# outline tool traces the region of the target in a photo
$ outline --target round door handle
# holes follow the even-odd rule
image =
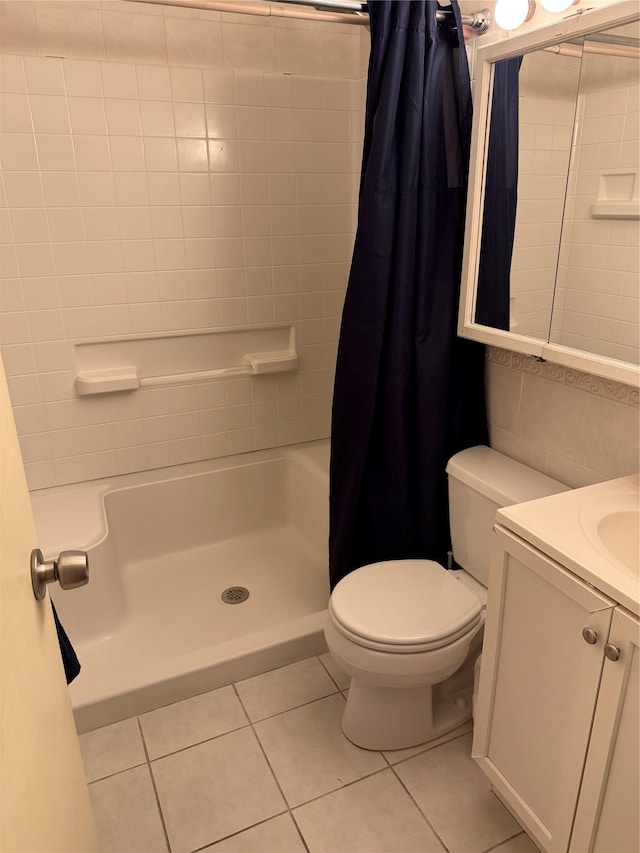
[[[611,643],[607,643],[604,648],[604,653],[607,658],[608,659],[615,662],[620,658],[620,649]]]
[[[594,629],[590,627],[585,627],[582,631],[582,635],[584,639],[588,644],[593,645],[597,644],[598,638],[598,632]]]
[[[31,554],[31,575],[32,585],[35,597],[39,600],[44,599],[47,584],[57,581],[63,589],[72,589],[86,584],[89,580],[89,571],[88,556],[86,552],[77,550],[70,550],[61,552],[57,560],[45,561],[40,549],[34,549]]]

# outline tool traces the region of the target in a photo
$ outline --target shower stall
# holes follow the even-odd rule
[[[356,226],[368,45],[366,9],[359,3],[297,4],[188,1],[8,2],[0,3],[1,259],[1,347],[42,549],[48,559],[67,548],[87,548],[92,576],[88,588],[54,594],[59,613],[84,667],[71,689],[79,726],[83,731],[322,651],[322,615],[328,599],[327,567],[328,439],[337,339]],[[240,348],[245,333],[287,329],[288,342]],[[181,347],[200,352],[203,340],[210,343],[205,361],[183,357]],[[241,603],[225,603],[220,595],[238,596],[242,586],[250,593]],[[464,20],[479,29],[487,23],[482,14]]]

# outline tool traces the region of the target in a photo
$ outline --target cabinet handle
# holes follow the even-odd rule
[[[593,645],[597,643],[598,639],[598,632],[594,629],[590,627],[585,627],[582,631],[582,635],[584,639],[588,644]]]
[[[604,648],[604,653],[607,658],[608,659],[615,662],[619,659],[620,655],[620,649],[611,643],[607,643]]]

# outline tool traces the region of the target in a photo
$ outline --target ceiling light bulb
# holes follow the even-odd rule
[[[495,20],[499,27],[506,30],[512,30],[518,27],[531,18],[535,10],[535,4],[534,0],[497,0],[495,8]]]
[[[541,4],[545,10],[554,13],[558,13],[564,11],[577,2],[577,0],[541,0]]]

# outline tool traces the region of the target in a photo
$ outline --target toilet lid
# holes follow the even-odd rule
[[[482,608],[480,600],[448,571],[433,561],[421,560],[402,560],[369,564],[350,573],[337,584],[331,595],[330,607],[333,618],[350,633],[374,643],[397,646],[430,646],[462,632],[479,619]]]

